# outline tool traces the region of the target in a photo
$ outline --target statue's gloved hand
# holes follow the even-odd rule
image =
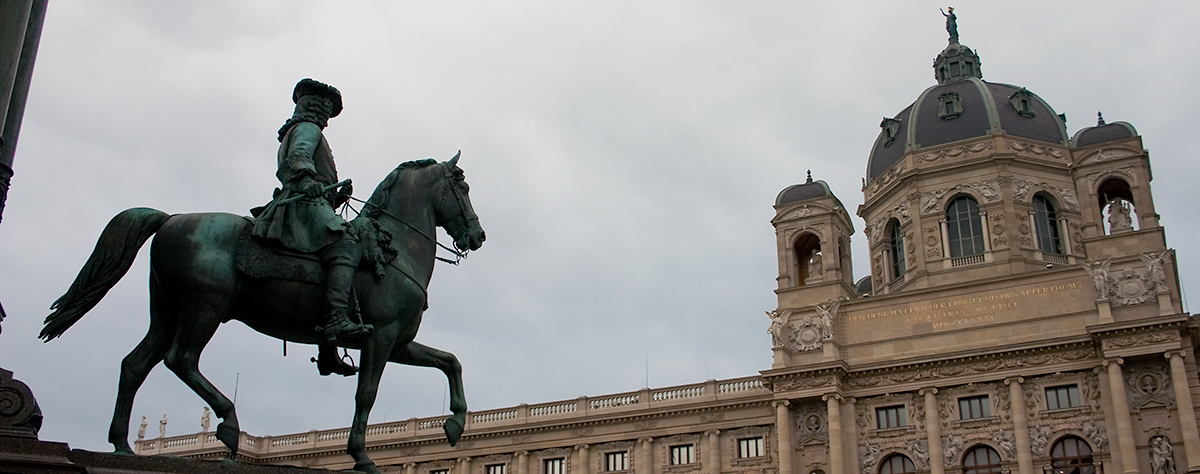
[[[323,193],[323,186],[313,178],[310,176],[306,176],[293,180],[287,184],[286,188],[290,191],[301,193],[310,198],[319,198]]]

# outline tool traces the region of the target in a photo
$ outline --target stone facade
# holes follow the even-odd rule
[[[768,474],[1037,473],[1049,472],[1170,474],[1200,471],[1200,443],[1195,406],[1200,397],[1195,348],[1200,327],[1183,311],[1175,258],[1154,210],[1149,155],[1132,125],[1100,122],[1068,139],[1063,120],[1028,90],[982,82],[976,66],[971,75],[946,79],[895,118],[884,119],[856,215],[863,219],[872,274],[857,281],[852,276],[849,240],[855,229],[849,213],[821,180],[786,188],[775,201],[779,305],[770,313],[774,364],[757,376],[470,413],[463,441],[451,449],[440,432],[441,417],[371,425],[366,438],[372,457],[385,471],[409,474]],[[242,436],[241,458],[254,463],[347,469],[353,462],[343,453],[348,428],[269,437]],[[137,452],[217,459],[225,451],[210,433],[137,441]],[[983,125],[979,132],[962,132],[974,119]],[[921,114],[928,96],[942,101]],[[957,64],[934,65],[955,72]]]

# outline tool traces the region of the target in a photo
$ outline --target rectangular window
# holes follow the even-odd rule
[[[605,471],[623,471],[629,469],[629,459],[627,451],[621,451],[617,452],[605,453]]]
[[[691,464],[695,462],[693,445],[684,445],[672,446],[669,448],[670,452],[670,465],[674,465]]]
[[[960,419],[965,420],[991,417],[990,408],[990,402],[988,394],[983,396],[965,397],[959,398],[960,412]]]
[[[565,474],[565,458],[555,458],[553,459],[548,459],[544,460],[544,470],[543,474]]]
[[[429,471],[429,474],[449,474],[449,469],[436,469],[438,470],[433,470]]]
[[[1072,384],[1065,386],[1049,387],[1045,389],[1046,394],[1047,408],[1053,410],[1072,408],[1081,406],[1079,394],[1077,385]]]
[[[902,404],[895,406],[876,408],[877,422],[878,429],[886,429],[903,427],[907,425],[906,421],[905,408]]]
[[[764,455],[763,452],[764,441],[762,437],[757,437],[753,438],[738,439],[738,458],[746,458],[759,457]]]
[[[491,464],[485,466],[485,474],[506,474],[506,464]]]

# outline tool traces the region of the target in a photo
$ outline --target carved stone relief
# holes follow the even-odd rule
[[[1094,421],[1090,421],[1083,424],[1082,428],[1085,435],[1089,440],[1094,452],[1103,452],[1108,450],[1108,441],[1103,423]]]
[[[1177,331],[1172,330],[1128,335],[1107,338],[1102,341],[1102,346],[1106,351],[1116,349],[1135,346],[1155,344],[1165,342],[1174,342],[1180,340],[1180,336]]]
[[[1131,151],[1123,149],[1103,149],[1085,157],[1080,162],[1080,164],[1087,164],[1096,163],[1138,155]]]
[[[1015,460],[1017,456],[1015,444],[1015,435],[1009,432],[1002,430],[997,430],[992,434],[992,439],[998,447],[1003,460]]]
[[[1166,250],[1161,252],[1147,252],[1139,255],[1140,259],[1147,264],[1147,274],[1149,282],[1154,286],[1154,291],[1160,293],[1168,291],[1166,284],[1166,278],[1164,268],[1165,265],[1171,257],[1172,250]]]
[[[1094,189],[1097,182],[1101,177],[1107,177],[1116,175],[1124,179],[1131,186],[1137,185],[1136,174],[1136,168],[1133,166],[1126,167],[1108,169],[1093,173],[1088,174],[1086,178],[1089,184],[1089,188]]]
[[[1051,437],[1052,431],[1049,427],[1043,426],[1030,429],[1030,438],[1031,450],[1034,456],[1039,458],[1046,456],[1047,445]]]
[[[887,187],[888,185],[897,180],[902,173],[906,170],[907,165],[905,161],[900,161],[899,163],[864,187],[865,194],[868,199]]]
[[[1098,357],[1096,351],[1089,347],[1079,349],[1004,357],[999,355],[989,359],[955,365],[937,366],[924,366],[919,368],[873,375],[866,375],[852,378],[847,381],[847,385],[856,388],[872,387],[923,380],[929,380],[985,373],[991,373],[1008,368],[1031,367]]]
[[[828,440],[828,419],[826,407],[819,403],[811,403],[798,406],[794,412],[795,441],[797,450],[815,439]]]
[[[1036,145],[1022,143],[1020,142],[1009,141],[1007,143],[1009,148],[1015,151],[1019,151],[1028,152],[1039,156],[1044,155],[1059,159],[1063,159],[1066,155],[1064,151],[1058,149]]]
[[[1027,202],[1028,195],[1036,186],[1051,191],[1058,199],[1064,208],[1074,211],[1079,211],[1078,196],[1075,190],[1071,188],[1052,185],[1045,182],[1037,182],[1018,179],[1014,179],[1015,188],[1014,195],[1014,201],[1019,202]]]
[[[1175,400],[1168,370],[1164,363],[1141,363],[1126,368],[1125,376],[1127,388],[1130,396],[1130,405],[1134,410],[1139,411],[1145,407],[1160,406],[1171,408],[1175,406]]]
[[[921,470],[928,469],[929,465],[928,443],[924,440],[913,440],[908,446],[908,451],[916,469]]]
[[[880,451],[881,451],[878,445],[873,443],[867,443],[859,447],[860,463],[862,474],[871,474],[875,471],[874,467],[879,460]]]
[[[990,141],[943,149],[936,152],[925,153],[917,156],[916,161],[920,163],[934,162],[946,158],[955,158],[961,156],[966,153],[979,153],[993,148],[993,143]]]
[[[948,466],[954,466],[959,464],[959,457],[964,447],[964,439],[960,436],[943,437],[944,463]]]
[[[990,181],[982,181],[957,185],[949,188],[945,188],[922,194],[922,214],[928,214],[938,211],[944,197],[954,191],[962,189],[968,189],[974,191],[983,198],[984,202],[992,202],[999,201],[1000,197],[997,188],[997,181],[992,180]]]

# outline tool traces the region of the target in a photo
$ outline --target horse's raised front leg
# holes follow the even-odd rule
[[[467,409],[461,373],[461,366],[457,358],[451,353],[429,347],[413,341],[403,346],[397,347],[392,354],[390,360],[397,363],[414,366],[433,367],[442,371],[448,378],[450,397],[450,408],[452,415],[444,424],[443,428],[451,446],[456,445],[464,431]]]
[[[370,412],[377,397],[379,383],[390,352],[397,338],[398,332],[396,324],[377,328],[365,341],[360,354],[360,364],[355,401],[355,413],[351,427],[346,451],[355,461],[354,470],[369,473],[379,473],[378,468],[366,453],[365,442],[365,434]]]
[[[122,361],[116,401],[108,438],[114,446],[116,453],[130,454],[134,452],[128,442],[129,423],[135,395],[153,367],[163,360],[170,346],[171,338],[176,332],[179,314],[166,303],[152,270],[150,280],[150,323],[148,332],[139,344]]]
[[[219,303],[219,297],[211,297],[215,301],[209,302],[198,298],[185,302],[181,306],[179,325],[173,345],[167,353],[165,359],[165,365],[210,406],[215,414],[223,420],[216,429],[216,437],[231,450],[230,456],[237,453],[240,431],[233,403],[205,378],[198,369],[199,358],[202,350],[212,337],[219,325],[227,305]]]

